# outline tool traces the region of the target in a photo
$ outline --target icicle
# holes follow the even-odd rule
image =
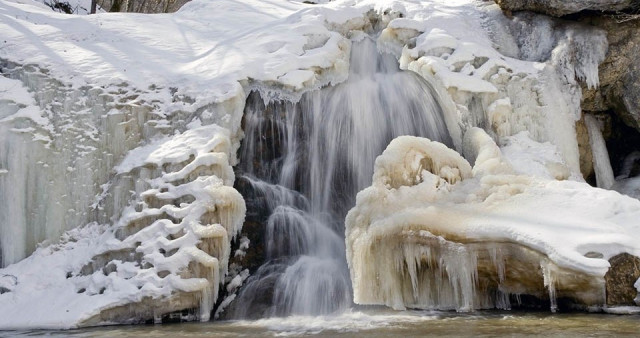
[[[556,292],[556,279],[550,262],[546,261],[541,261],[540,265],[543,275],[544,282],[544,286],[547,288],[549,293],[550,307],[551,312],[555,313],[558,309],[557,305]]]
[[[589,114],[585,114],[585,122],[588,130],[589,138],[593,156],[593,162],[596,176],[597,186],[601,188],[608,189],[612,187],[615,182],[614,174],[612,169],[608,152],[604,138],[601,131],[602,127],[600,122],[593,116]]]

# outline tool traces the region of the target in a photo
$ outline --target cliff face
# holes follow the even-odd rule
[[[496,3],[502,8],[506,10],[517,11],[527,10],[558,17],[576,13],[587,10],[594,11],[617,11],[628,10],[638,6],[637,1],[631,0],[580,0],[576,1],[556,0],[496,0]]]
[[[637,33],[640,29],[640,20],[634,20],[619,22],[615,17],[598,16],[594,17],[587,17],[582,20],[606,30],[609,43],[609,49],[605,61],[599,66],[600,86],[597,90],[583,90],[584,96],[583,109],[587,111],[603,111],[612,110],[621,118],[624,123],[636,130],[640,130],[640,63],[638,59],[640,52],[640,37]]]

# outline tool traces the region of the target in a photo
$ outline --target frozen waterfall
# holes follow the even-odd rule
[[[348,210],[355,205],[356,193],[371,184],[375,159],[392,139],[401,135],[423,136],[447,144],[452,144],[442,110],[432,86],[415,74],[399,70],[397,61],[393,56],[380,54],[373,38],[366,37],[352,45],[349,79],[344,83],[305,94],[298,103],[273,101],[267,103],[255,92],[249,97],[245,111],[245,137],[240,162],[242,179],[249,184],[268,215],[265,226],[265,255],[267,260],[249,280],[236,302],[239,306],[233,311],[233,316],[240,318],[295,314],[306,315],[325,314],[349,307],[352,303],[351,283],[345,257],[344,218]]]

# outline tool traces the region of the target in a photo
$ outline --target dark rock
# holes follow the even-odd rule
[[[624,253],[613,257],[609,260],[611,267],[605,276],[606,290],[606,304],[610,306],[635,305],[634,300],[637,296],[638,292],[634,286],[635,282],[640,278],[640,258]]]
[[[615,12],[637,8],[640,4],[637,0],[548,0],[494,0],[502,9],[510,11],[521,11],[526,10],[545,14],[558,17],[585,11],[598,11]]]

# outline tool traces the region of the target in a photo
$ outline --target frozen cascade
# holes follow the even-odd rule
[[[593,155],[593,161],[596,178],[597,186],[601,188],[608,189],[614,185],[615,180],[604,138],[602,134],[600,122],[593,115],[585,115],[585,121],[588,131],[590,143]]]
[[[394,56],[380,54],[374,39],[366,37],[352,45],[349,78],[345,83],[304,94],[299,102],[266,102],[255,92],[249,97],[245,111],[245,137],[240,163],[244,178],[256,193],[263,196],[268,216],[265,233],[265,254],[268,260],[249,280],[236,300],[238,305],[233,311],[233,317],[240,318],[296,314],[313,315],[331,313],[352,305],[351,284],[345,258],[344,216],[355,203],[355,193],[371,184],[375,159],[392,139],[401,135],[418,135],[437,140],[448,145],[452,143],[437,96],[431,85],[414,73],[400,71]]]
[[[74,90],[47,75],[47,70],[32,66],[21,66],[1,61],[3,72],[0,83],[15,89],[0,97],[0,172],[0,236],[0,267],[19,261],[33,252],[37,244],[46,240],[56,241],[63,232],[76,226],[94,221],[107,222],[112,215],[119,213],[122,206],[107,205],[99,210],[92,207],[93,202],[100,197],[113,165],[128,150],[136,146],[141,139],[154,135],[157,131],[151,126],[153,117],[150,107],[131,100],[140,93],[127,92],[126,85],[108,89],[87,86]],[[15,101],[17,87],[21,100]]]

